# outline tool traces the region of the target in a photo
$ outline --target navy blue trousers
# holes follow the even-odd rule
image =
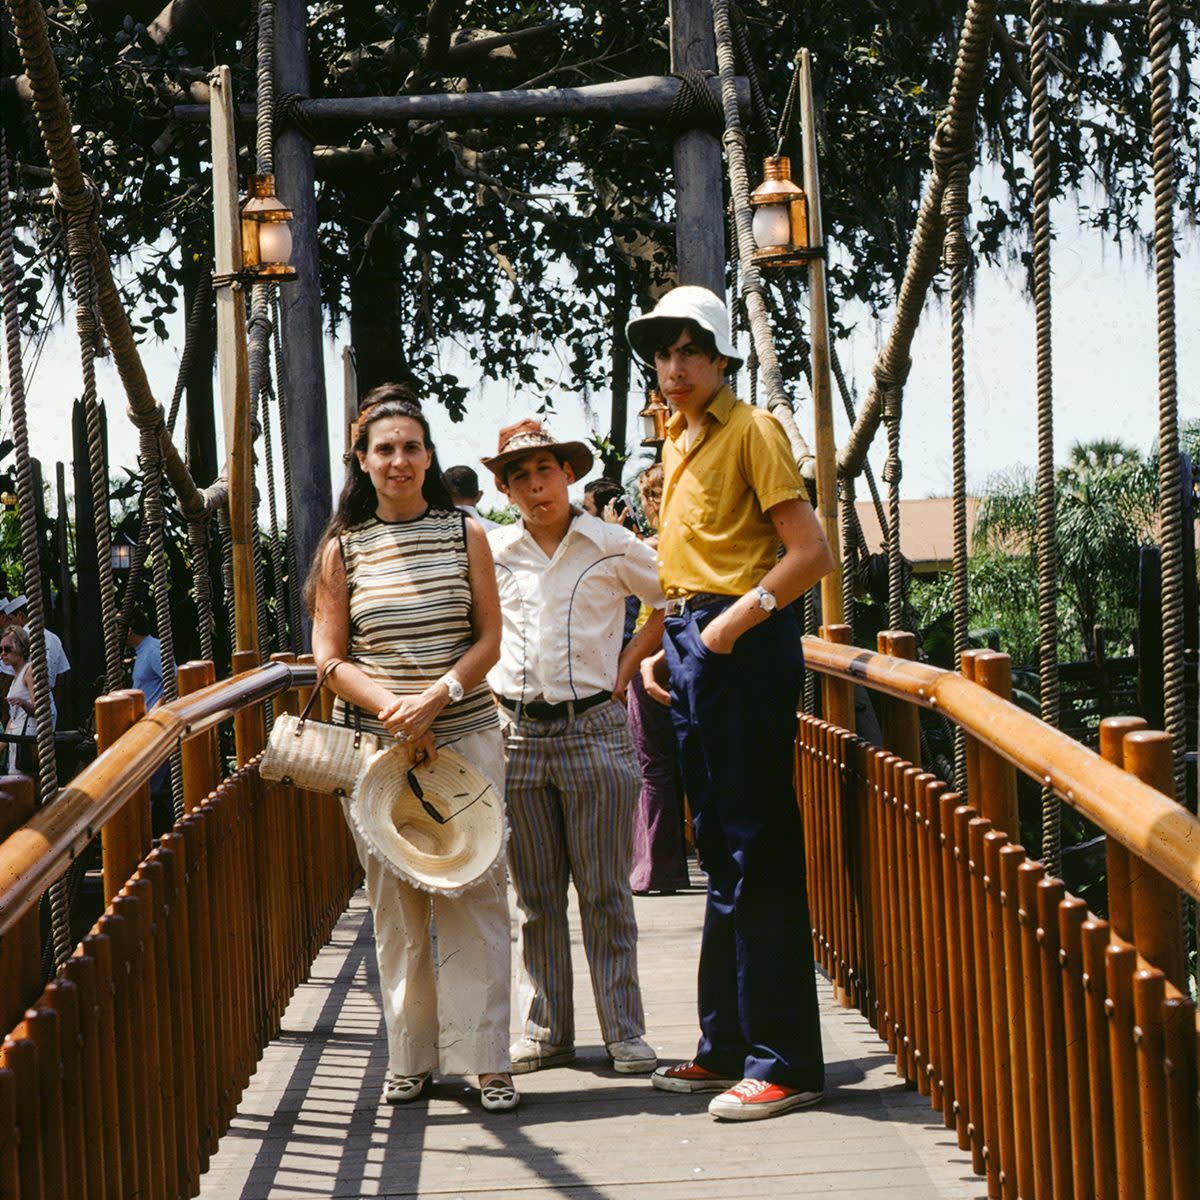
[[[805,876],[802,824],[793,787],[794,743],[803,666],[799,626],[792,611],[782,611],[742,636],[728,656],[711,653],[700,640],[700,630],[728,604],[720,602],[667,620],[664,647],[671,675],[672,712],[701,861],[709,881],[699,969],[698,1000],[701,1034],[695,1061],[722,1076],[755,1078],[806,1091],[822,1090],[824,1073]]]

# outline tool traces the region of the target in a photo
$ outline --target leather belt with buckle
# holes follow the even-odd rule
[[[537,720],[554,720],[572,717],[612,699],[611,692],[600,692],[580,699],[554,703],[536,700],[523,702],[503,696],[498,696],[499,704],[518,715]]]
[[[690,610],[701,608],[720,602],[733,601],[736,597],[728,594],[706,593],[696,593],[688,596],[668,598],[665,609],[665,615],[669,617],[681,616]]]

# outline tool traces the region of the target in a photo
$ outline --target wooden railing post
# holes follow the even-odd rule
[[[142,819],[136,808],[140,797],[131,797],[127,804],[103,826],[101,833],[104,901],[110,903],[133,872],[149,845],[142,845]],[[127,691],[99,697],[95,703],[95,717],[97,752],[103,754],[135,721],[133,695]]]
[[[1113,838],[1106,836],[1105,846],[1109,920],[1118,937],[1133,941],[1133,918],[1129,891],[1130,871],[1130,856],[1128,850]],[[1146,720],[1137,716],[1108,717],[1100,722],[1099,752],[1102,758],[1124,768],[1124,740],[1126,735],[1146,728]]]
[[[916,707],[901,700],[889,699],[882,708],[880,722],[885,746],[893,753],[915,766],[921,766],[919,712]],[[916,660],[916,644],[914,635],[904,631],[885,631],[877,634],[877,645],[880,652],[898,658]]]
[[[241,767],[263,751],[266,739],[264,715],[262,704],[258,703],[237,713],[234,718],[236,755],[237,765]],[[259,666],[259,656],[256,650],[238,650],[233,653],[232,660],[233,674],[239,674]]]
[[[1020,842],[1020,835],[1015,768],[996,753],[984,747],[978,747],[979,793],[975,802],[984,816],[991,820],[994,827],[1005,832],[1013,843]],[[986,650],[979,653],[974,659],[975,682],[1006,700],[1011,700],[1011,660],[1007,654]]]
[[[964,729],[963,733],[965,746],[967,779],[958,783],[965,798],[975,805],[979,784],[979,758],[980,746],[978,740]],[[960,672],[965,679],[975,682],[977,673],[976,663],[978,658],[989,651],[977,648],[965,650],[960,656]]]
[[[1132,917],[1133,940],[1141,954],[1185,994],[1187,989],[1181,898],[1178,889],[1136,855],[1128,855],[1130,908]],[[1129,733],[1123,739],[1124,768],[1164,794],[1173,795],[1172,742],[1168,733],[1142,730]]]
[[[855,732],[855,712],[853,684],[823,675],[822,680],[822,709],[824,718],[828,723],[851,732]],[[821,625],[820,636],[827,641],[842,645],[851,645],[851,630],[847,624]]]
[[[215,731],[209,730],[183,741],[181,755],[185,813],[194,811],[216,786],[218,778]],[[210,660],[193,660],[180,665],[177,672],[179,696],[189,695],[215,682],[215,666]]]

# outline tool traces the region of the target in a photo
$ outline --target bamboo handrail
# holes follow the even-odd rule
[[[1200,900],[1200,820],[1174,801],[1023,710],[954,672],[808,636],[803,639],[806,665],[822,674],[858,683],[892,697],[943,713],[983,744],[1032,777],[1053,789],[1061,798],[1166,877],[1193,899]]]
[[[158,707],[131,728],[14,833],[0,843],[0,937],[4,937],[93,838],[182,743],[235,716],[239,712],[285,690],[315,684],[315,669],[312,665],[272,662]]]

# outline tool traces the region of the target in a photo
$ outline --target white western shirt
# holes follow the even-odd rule
[[[615,687],[624,623],[624,598],[632,594],[656,609],[666,605],[659,584],[654,552],[625,529],[578,511],[552,557],[547,557],[520,521],[489,532],[488,539],[494,558],[503,619],[500,660],[487,676],[493,691],[512,700],[558,702],[582,699]]]

